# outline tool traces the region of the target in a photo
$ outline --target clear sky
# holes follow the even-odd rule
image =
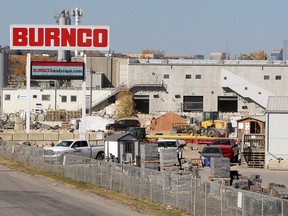
[[[192,56],[196,54],[202,54],[209,58],[209,52],[226,52],[233,56],[241,54],[263,50],[269,55],[273,49],[283,47],[283,41],[288,38],[288,0],[192,0],[101,0],[1,0],[1,10],[0,24],[1,28],[0,45],[9,45],[9,24],[55,24],[53,17],[62,10],[71,10],[77,7],[82,9],[84,13],[81,25],[110,25],[110,47],[112,51],[124,53],[140,53],[145,49],[150,49],[164,51],[166,56]]]

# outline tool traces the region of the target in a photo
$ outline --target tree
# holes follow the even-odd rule
[[[156,58],[160,58],[164,57],[165,53],[164,51],[157,50],[153,50],[148,49],[144,50],[143,49],[141,56],[139,57],[145,59]]]
[[[237,59],[242,60],[267,60],[268,58],[267,54],[262,50],[261,50],[257,52],[250,52],[249,55],[241,53],[239,58]]]
[[[254,61],[255,60],[267,60],[267,56],[263,50],[260,50],[260,51],[252,53],[250,53],[250,54]]]
[[[116,107],[114,112],[114,116],[115,120],[117,120],[121,118],[134,117],[136,117],[136,112],[135,107],[136,105],[133,98],[133,94],[129,89],[123,88],[118,94],[118,99],[116,102]]]
[[[165,52],[163,51],[158,50],[154,50],[146,49],[147,50],[143,50],[142,53],[143,54],[150,54],[161,55],[165,55]]]

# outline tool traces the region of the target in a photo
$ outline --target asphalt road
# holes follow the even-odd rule
[[[37,177],[24,173],[9,169],[0,165],[0,215],[3,216],[49,216],[104,216],[125,215],[130,216],[144,215],[116,201],[107,200],[90,193],[82,192],[41,177]]]

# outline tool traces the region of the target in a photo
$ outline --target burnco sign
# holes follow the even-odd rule
[[[10,25],[10,49],[42,50],[109,50],[109,26],[70,26],[65,25],[61,26],[57,25]]]

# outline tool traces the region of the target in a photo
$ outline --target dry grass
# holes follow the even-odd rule
[[[16,76],[25,77],[26,69],[26,55],[11,55],[10,60],[9,58],[10,70],[10,74]],[[57,59],[57,57],[52,57],[38,56],[32,55],[31,58],[32,61],[56,61]]]
[[[43,172],[34,168],[28,166],[24,164],[18,163],[13,162],[0,157],[0,164],[15,170],[31,174],[32,175],[44,178],[48,178],[56,181],[70,187],[80,190],[96,194],[104,198],[112,200],[116,200],[140,212],[148,215],[157,216],[185,216],[192,215],[182,211],[175,209],[171,209],[170,207],[161,205],[156,203],[153,203],[147,200],[141,200],[120,192],[107,190],[103,188],[97,187],[93,185],[81,182],[74,181],[65,177],[51,173]]]

